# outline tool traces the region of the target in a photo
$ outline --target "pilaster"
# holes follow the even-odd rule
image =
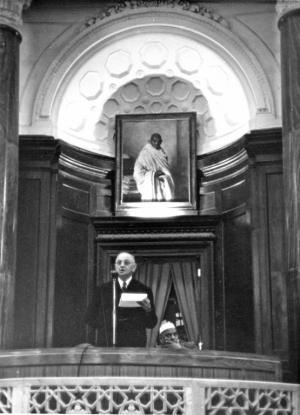
[[[32,0],[0,0],[0,26],[4,25],[16,30],[16,31],[20,32],[22,25],[22,13],[23,9],[28,8],[30,5]]]
[[[18,186],[18,86],[19,80],[19,47],[20,39],[19,28],[21,24],[21,15],[24,4],[29,5],[29,1],[13,0],[0,0],[0,119],[0,348],[7,348],[11,347],[13,328],[13,311],[16,255],[16,229]]]
[[[283,139],[283,164],[285,200],[285,222],[287,239],[286,244],[286,272],[288,296],[289,312],[290,360],[291,368],[299,377],[300,361],[299,351],[300,339],[300,196],[299,192],[300,186],[300,81],[299,77],[300,55],[300,1],[282,1],[278,2],[277,9],[279,13],[279,27],[281,34],[282,101]]]

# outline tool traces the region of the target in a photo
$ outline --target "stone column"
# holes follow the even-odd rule
[[[26,0],[0,0],[0,348],[8,348],[12,346],[13,323],[13,312],[16,252],[16,229],[18,186],[18,93],[19,71],[19,53],[21,14]]]
[[[300,75],[300,1],[281,0],[276,3],[279,16],[279,27],[281,34],[281,55],[282,89],[283,155],[283,166],[285,198],[285,221],[287,238],[286,243],[286,272],[288,295],[289,319],[290,366],[295,378],[291,379],[296,381],[300,371],[300,358],[299,354],[300,346]]]

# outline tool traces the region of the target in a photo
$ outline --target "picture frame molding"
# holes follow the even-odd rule
[[[170,216],[193,215],[197,215],[196,185],[196,112],[179,112],[174,113],[147,114],[120,114],[116,115],[116,155],[115,200],[115,216],[121,216],[154,217]],[[180,121],[186,121],[188,126],[188,135],[187,139],[189,147],[187,153],[187,182],[186,187],[188,195],[184,201],[180,200],[164,201],[132,201],[124,200],[123,186],[124,172],[124,141],[127,137],[124,133],[125,123],[151,123],[151,121],[156,123],[171,121],[177,125]],[[152,132],[156,132],[157,128],[155,126]],[[178,135],[175,142],[178,143]],[[147,143],[146,138],[143,146]]]

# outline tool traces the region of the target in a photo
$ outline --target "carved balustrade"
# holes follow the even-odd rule
[[[34,378],[12,379],[0,380],[0,413],[52,413],[69,414],[74,413],[109,414],[136,414],[218,415],[298,415],[300,410],[300,385],[279,383],[249,381],[181,378],[109,377],[74,377],[56,378]]]

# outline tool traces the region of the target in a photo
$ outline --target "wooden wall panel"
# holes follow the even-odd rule
[[[283,178],[281,172],[266,173],[267,200],[268,228],[269,251],[270,283],[270,299],[272,306],[271,310],[272,330],[272,350],[278,353],[283,353],[287,351],[288,345],[288,336],[286,335],[287,325],[287,309],[286,286],[284,271],[285,258],[284,255],[284,207],[282,202],[283,198]]]
[[[62,185],[63,187],[61,205],[64,207],[66,207],[73,212],[89,214],[89,202],[90,196],[89,187],[85,185],[85,188],[81,189],[77,185],[73,186],[71,181],[70,183],[63,183]]]
[[[221,191],[222,209],[224,213],[230,211],[235,210],[239,207],[244,205],[247,199],[248,191],[248,187],[245,179],[243,179],[234,183],[230,185],[224,186]]]
[[[210,154],[199,157],[197,162],[199,181],[198,179],[200,203],[199,209],[200,215],[210,215],[217,214],[221,215],[226,212],[232,211],[245,204],[248,193],[246,179],[248,172],[248,156],[245,147],[245,141],[243,137],[241,140],[228,147]]]
[[[64,214],[60,220],[60,224],[57,236],[57,245],[56,268],[55,291],[54,333],[54,338],[53,343],[55,347],[71,346],[71,347],[84,342],[86,338],[86,326],[84,322],[84,315],[87,304],[87,286],[90,274],[93,267],[93,263],[90,259],[93,255],[93,231],[89,223],[88,219]]]
[[[16,347],[74,346],[85,341],[87,337],[83,316],[95,277],[94,232],[90,219],[94,217],[100,220],[106,216],[113,229],[118,221],[113,216],[113,195],[112,191],[114,160],[102,158],[66,145],[61,146],[58,166],[54,168],[52,159],[55,152],[53,140],[38,138],[20,146],[29,146],[30,151],[22,151],[19,211],[18,266],[16,288]],[[277,141],[271,152],[268,139],[254,136],[247,143],[247,149],[250,156],[250,181],[248,168],[249,161],[242,141],[233,147],[202,158],[198,164],[204,171],[199,191],[204,203],[201,207],[210,215],[204,216],[200,206],[200,217],[189,218],[194,225],[214,217],[221,224],[216,241],[214,255],[206,261],[214,261],[214,296],[215,309],[213,319],[216,335],[210,347],[235,351],[266,353],[277,353],[285,358],[287,353],[287,301],[283,264],[284,260],[283,249],[284,244],[282,190],[280,148]],[[177,223],[178,219],[163,220],[160,229],[162,239],[168,227]],[[150,229],[154,221],[147,220],[147,225]],[[136,219],[136,226],[141,226],[140,220]],[[58,186],[56,180],[57,171],[59,177]],[[122,242],[127,246],[129,239]]]
[[[17,263],[15,291],[15,347],[19,348],[28,347],[35,347],[37,295],[36,283],[38,279],[38,266],[39,258],[38,253],[40,226],[38,219],[40,211],[41,185],[41,180],[38,178],[34,179],[32,178],[24,179],[20,178],[19,183],[18,218]]]
[[[271,130],[267,132],[257,132],[249,136],[248,149],[251,161],[251,171],[250,175],[251,191],[252,253],[253,275],[254,280],[255,302],[256,352],[267,354],[278,354],[283,360],[286,375],[288,371],[287,365],[289,336],[288,329],[287,292],[285,268],[286,261],[285,252],[285,245],[286,237],[284,229],[284,200],[282,166],[282,142],[280,130]]]
[[[256,314],[257,324],[257,350],[263,353],[279,353],[282,357],[286,356],[288,345],[287,318],[287,299],[285,275],[284,271],[285,261],[284,248],[285,244],[284,223],[283,186],[282,170],[280,166],[272,165],[266,165],[256,166],[255,175],[252,175],[254,188],[252,204],[253,220],[255,224],[253,244],[253,260],[257,263],[254,274],[255,286],[257,292],[256,303],[257,310]]]
[[[278,22],[281,34],[281,40],[282,108],[283,155],[284,185],[284,192],[286,203],[285,210],[286,254],[286,270],[287,290],[289,298],[288,306],[289,328],[289,348],[290,366],[295,375],[290,380],[300,382],[300,235],[299,231],[300,227],[300,201],[299,197],[300,179],[300,102],[299,98],[300,92],[300,81],[299,77],[300,57],[300,22],[299,7],[289,7],[282,15]]]
[[[14,346],[18,348],[29,347],[46,347],[51,346],[52,334],[53,287],[55,254],[55,215],[56,193],[56,167],[55,163],[56,143],[52,138],[44,137],[38,137],[34,139],[30,137],[20,137],[20,161],[19,184],[17,237],[17,261],[15,295],[15,325]]]
[[[254,318],[253,295],[253,284],[252,277],[250,233],[249,218],[246,212],[241,212],[224,218],[224,265],[225,287],[226,343],[225,350],[247,352],[254,352]]]
[[[53,344],[55,347],[74,346],[87,340],[88,333],[84,318],[88,300],[88,292],[93,283],[95,276],[94,237],[94,229],[89,219],[95,214],[107,216],[112,215],[111,188],[111,179],[107,178],[114,164],[112,160],[71,146],[65,143],[61,143],[58,165],[57,225],[56,275],[55,280],[55,299]]]

